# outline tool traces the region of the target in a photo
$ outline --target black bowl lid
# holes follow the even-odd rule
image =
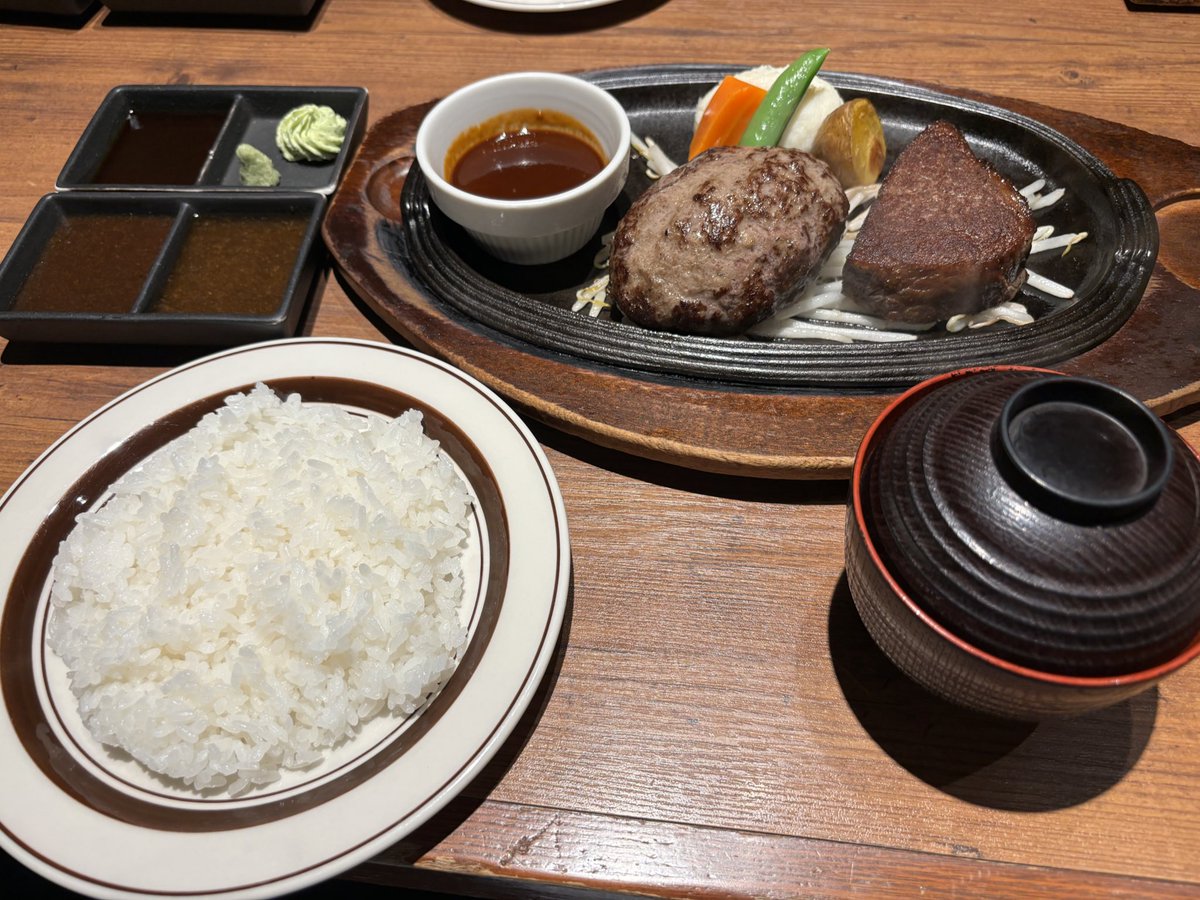
[[[1122,675],[1160,665],[1187,647],[1200,630],[1200,460],[1139,402],[1101,383],[1028,369],[990,367],[941,378],[920,389],[874,432],[862,470],[863,515],[882,562],[913,601],[958,637],[1003,660],[1039,671],[1081,676]]]

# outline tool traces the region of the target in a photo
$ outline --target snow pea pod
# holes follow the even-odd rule
[[[809,51],[791,64],[775,80],[749,122],[740,140],[741,146],[776,146],[788,122],[829,52],[829,48],[820,48]]]

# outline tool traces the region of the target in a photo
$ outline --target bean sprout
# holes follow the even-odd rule
[[[647,175],[651,180],[656,180],[668,174],[678,167],[655,142],[652,138],[641,139],[637,135],[631,134],[631,144],[634,150],[647,161]]]

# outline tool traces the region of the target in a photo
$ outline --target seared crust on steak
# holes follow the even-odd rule
[[[717,335],[737,334],[765,319],[800,292],[836,246],[844,230],[848,203],[842,188],[825,163],[804,152],[789,148],[715,147],[667,175],[637,199],[619,223],[612,244],[609,293],[623,314],[640,325],[658,329]]]
[[[956,314],[972,314],[1013,298],[1025,280],[1025,263],[1036,226],[1026,202],[1015,187],[988,164],[974,156],[958,129],[947,121],[937,121],[920,133],[896,159],[852,247],[843,271],[843,292],[870,313],[889,320],[913,323],[943,321]]]

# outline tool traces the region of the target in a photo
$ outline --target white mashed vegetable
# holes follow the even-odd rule
[[[49,644],[67,666],[82,719],[97,741],[125,750],[150,770],[201,790],[223,788],[234,795],[278,780],[283,770],[309,767],[378,713],[408,714],[419,708],[451,673],[467,636],[459,615],[463,597],[462,555],[468,532],[470,499],[464,484],[435,442],[423,433],[421,414],[412,410],[395,419],[357,416],[335,407],[302,403],[296,394],[282,401],[260,384],[249,394],[239,394],[120,479],[106,503],[82,514],[54,560]]]

